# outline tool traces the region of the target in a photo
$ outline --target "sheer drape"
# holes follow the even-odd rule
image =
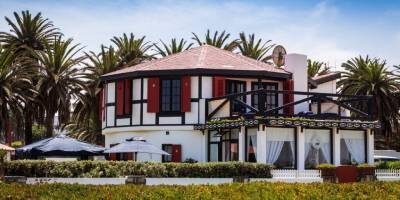
[[[253,151],[255,157],[257,160],[257,135],[250,135],[250,139],[252,144],[252,147],[251,147]]]
[[[346,146],[350,153],[352,161],[354,161],[357,163],[364,163],[365,161],[365,155],[364,140],[360,139],[344,139]]]
[[[344,142],[347,148],[349,155],[350,153],[351,162],[362,163],[364,163],[366,159],[365,150],[366,152],[365,143],[365,135],[364,131],[348,130],[342,130],[340,131],[341,135],[341,138]],[[344,156],[346,155],[342,155],[340,156]],[[350,163],[345,163],[348,164]]]
[[[271,164],[275,163],[279,156],[281,152],[283,147],[284,141],[268,141],[267,144],[267,163]]]
[[[312,168],[316,167],[320,164],[325,163],[331,163],[331,134],[330,130],[322,129],[306,129],[305,134],[305,164],[307,168]]]
[[[294,158],[295,157],[294,152],[295,147],[294,140],[294,131],[293,129],[283,128],[268,128],[267,131],[266,153],[266,157],[267,163],[272,164],[277,164],[278,166],[282,166],[278,164],[282,164],[285,167],[290,167],[294,166],[295,161]],[[287,164],[277,163],[276,163],[282,152],[285,142],[290,145],[292,156],[293,159],[291,161],[292,166],[287,166]]]

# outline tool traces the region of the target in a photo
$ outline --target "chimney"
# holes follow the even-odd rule
[[[286,70],[292,73],[292,78],[294,82],[294,91],[300,91],[307,92],[308,90],[308,85],[307,64],[307,56],[302,54],[297,54],[293,53],[291,54],[287,54],[285,57],[285,70]],[[296,114],[300,112],[305,112],[309,111],[309,106],[307,102],[303,102],[303,103],[295,105],[294,108],[294,113]],[[302,99],[307,98],[307,96],[303,95],[294,95],[294,101],[298,101]]]

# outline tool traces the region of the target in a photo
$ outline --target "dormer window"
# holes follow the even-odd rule
[[[179,79],[162,79],[161,82],[161,112],[173,113],[176,112],[181,112],[181,80]]]

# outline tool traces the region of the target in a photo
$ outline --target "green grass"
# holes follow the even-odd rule
[[[131,185],[109,186],[95,186],[75,185],[53,184],[31,185],[7,184],[0,184],[0,199],[55,199],[59,200],[66,199],[291,199],[383,199],[400,199],[400,182],[369,182],[367,183],[343,184],[323,184],[319,183],[311,184],[264,183],[252,183],[242,184],[238,183],[213,186],[137,186]]]

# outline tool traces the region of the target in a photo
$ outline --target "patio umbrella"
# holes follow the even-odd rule
[[[14,151],[15,149],[6,145],[0,143],[0,149],[8,151]]]
[[[22,154],[32,156],[86,156],[101,155],[105,148],[99,146],[83,142],[67,136],[65,135],[57,135],[57,136],[50,138],[45,139],[17,149],[16,152],[18,154]]]
[[[104,153],[148,153],[153,154],[170,155],[170,154],[145,141],[141,140],[133,140],[129,141],[126,141],[104,151]]]

